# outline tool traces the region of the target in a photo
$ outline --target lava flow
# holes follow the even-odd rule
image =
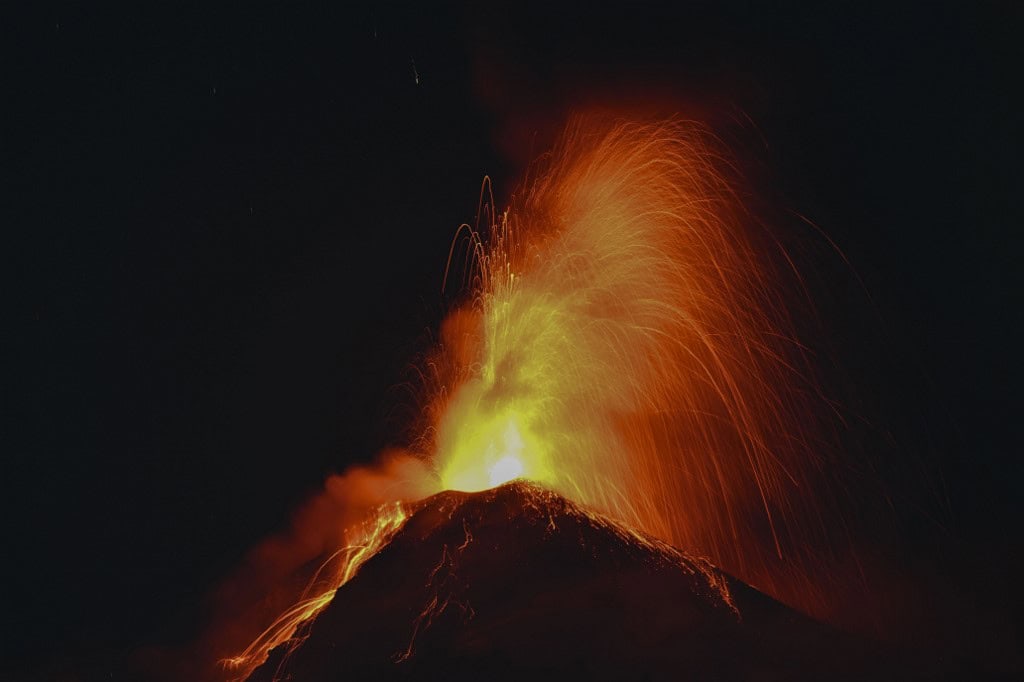
[[[318,570],[298,602],[282,614],[253,641],[246,650],[224,661],[225,667],[246,676],[258,665],[264,661],[270,651],[281,645],[291,649],[299,642],[293,638],[298,627],[313,618],[329,604],[338,588],[348,582],[362,564],[387,544],[407,518],[406,509],[399,503],[379,506],[372,519],[345,531],[347,544],[332,554]]]
[[[815,553],[826,534],[821,493],[828,466],[817,423],[821,400],[805,350],[796,339],[785,278],[798,280],[782,247],[743,207],[731,182],[729,162],[705,128],[689,122],[627,123],[578,118],[504,212],[482,204],[487,225],[463,226],[454,243],[448,274],[465,246],[470,298],[445,321],[440,344],[425,364],[429,395],[417,454],[428,462],[441,490],[480,491],[523,477],[630,528],[711,560],[728,571],[785,602],[815,612],[818,596],[809,577],[821,560]],[[368,558],[385,545],[407,517],[401,503],[383,506],[366,526],[351,530],[348,545],[333,556],[305,596],[230,664],[243,677],[322,609]]]

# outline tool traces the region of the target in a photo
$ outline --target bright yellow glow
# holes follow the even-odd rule
[[[518,424],[517,418],[511,414],[503,414],[480,423],[464,422],[458,430],[458,434],[446,466],[441,475],[443,487],[449,489],[474,492],[494,487],[518,478],[527,478],[537,481],[549,480],[549,475],[543,464],[542,449],[537,439],[528,431],[524,432]]]

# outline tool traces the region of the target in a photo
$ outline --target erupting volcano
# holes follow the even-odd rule
[[[317,618],[298,629],[298,646],[277,648],[248,680],[425,679],[700,679],[739,680],[755,678],[805,680],[914,679],[883,650],[816,623],[721,573],[705,560],[691,558],[668,545],[588,511],[543,488],[523,481],[476,493],[443,492],[411,507],[408,522],[338,593]]]
[[[732,575],[804,613],[823,617],[829,613],[829,550],[845,538],[834,533],[833,472],[826,427],[830,410],[792,320],[802,281],[778,240],[743,207],[728,157],[707,129],[690,122],[633,123],[588,116],[574,121],[554,149],[537,163],[506,209],[498,211],[485,182],[478,225],[460,228],[452,247],[445,279],[462,272],[468,295],[443,324],[439,346],[420,364],[424,399],[422,425],[409,453],[426,464],[418,489],[435,495],[421,502],[391,491],[364,523],[351,526],[299,600],[245,650],[223,661],[233,678],[319,680],[348,673],[416,677],[444,671],[507,676],[540,669],[616,677],[677,676],[681,669],[728,678],[804,666],[805,677],[855,672],[864,649],[728,576]]]

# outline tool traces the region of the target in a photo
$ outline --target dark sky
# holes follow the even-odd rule
[[[189,636],[203,595],[257,540],[287,525],[289,511],[318,488],[324,477],[401,440],[415,404],[401,387],[416,353],[426,349],[446,307],[440,283],[453,229],[474,217],[480,180],[489,173],[503,195],[572,109],[594,102],[647,103],[706,119],[734,140],[762,199],[781,215],[806,214],[845,251],[857,275],[827,257],[805,264],[822,283],[823,319],[845,374],[858,380],[856,407],[888,441],[892,496],[918,499],[906,473],[923,464],[938,485],[928,518],[938,518],[957,546],[1009,577],[1021,563],[1020,459],[1021,237],[1021,9],[1014,3],[692,3],[536,6],[492,1],[439,8],[425,2],[307,10],[242,2],[233,6],[66,8],[51,4],[17,20],[6,47],[3,234],[8,265],[7,356],[13,367],[4,452],[5,632],[0,670]]]

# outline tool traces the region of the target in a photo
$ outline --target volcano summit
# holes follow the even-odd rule
[[[248,681],[364,679],[520,679],[525,676],[595,679],[914,679],[876,646],[850,637],[797,613],[699,559],[579,507],[560,496],[532,484],[518,481],[477,493],[443,492],[418,503],[394,538],[362,566],[358,574],[340,588],[329,605],[296,633],[296,639],[275,649]]]

